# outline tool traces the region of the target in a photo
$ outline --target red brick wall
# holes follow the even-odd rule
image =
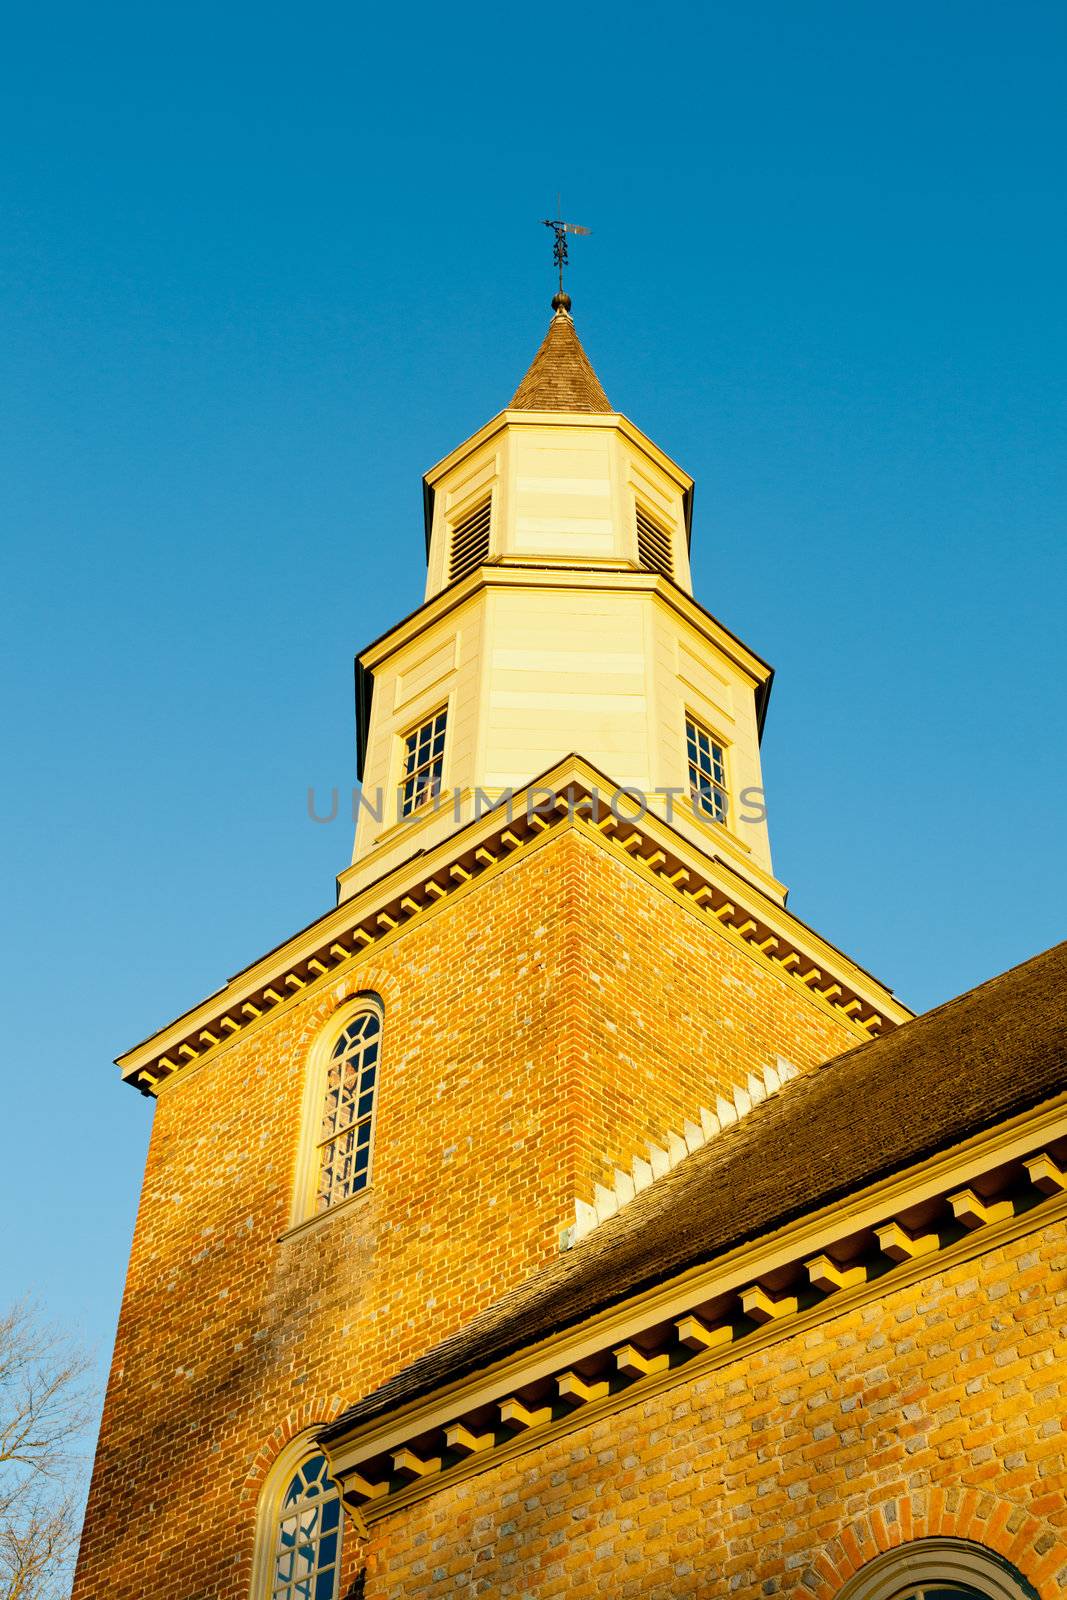
[[[1067,1589],[1067,1463],[1065,1459],[1067,1226],[1061,1223],[830,1320],[805,1333],[675,1387],[383,1519],[362,1554],[367,1564],[366,1600],[443,1600],[454,1595],[554,1598],[611,1595],[614,1600],[749,1600],[778,1595],[834,1600],[845,1581],[875,1554],[909,1540],[939,1533],[980,1543],[1013,1563],[1046,1600],[1061,1600]]]
[[[95,1469],[75,1595],[80,1600],[165,1593],[173,1600],[247,1596],[256,1493],[284,1439],[371,1389],[553,1256],[577,1194],[590,1199],[592,1182],[694,1113],[698,1105],[781,1051],[802,1067],[850,1046],[852,1035],[779,972],[758,964],[619,859],[569,829],[373,948],[326,992],[312,992],[172,1083],[159,1099]],[[373,1188],[312,1227],[286,1239],[307,1052],[339,1002],[363,988],[381,993],[386,1010]]]

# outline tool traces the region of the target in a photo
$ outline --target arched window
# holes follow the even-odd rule
[[[319,1213],[366,1186],[369,1180],[371,1147],[381,1031],[381,1014],[377,1007],[371,1006],[358,1012],[342,1030],[333,1047],[327,1065],[319,1137],[318,1183],[314,1207]]]
[[[303,1129],[295,1189],[294,1222],[322,1214],[366,1188],[370,1180],[375,1113],[383,1024],[383,1008],[377,996],[364,994],[346,1005],[316,1042],[311,1054],[304,1103]]]
[[[341,1504],[338,1490],[329,1477],[325,1457],[305,1440],[293,1442],[276,1463],[261,1498],[252,1592],[253,1600],[338,1600],[341,1540]]]
[[[1037,1600],[1036,1591],[1011,1565],[989,1550],[968,1541],[945,1538],[929,1538],[896,1548],[872,1560],[845,1585],[837,1600]]]

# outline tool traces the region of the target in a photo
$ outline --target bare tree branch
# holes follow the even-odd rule
[[[78,1537],[83,1463],[79,1452],[92,1411],[85,1379],[89,1365],[69,1336],[44,1324],[33,1306],[22,1302],[0,1315],[0,1597],[4,1600],[60,1600],[68,1594]]]

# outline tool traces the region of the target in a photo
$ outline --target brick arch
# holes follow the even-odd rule
[[[323,1426],[336,1419],[347,1403],[342,1396],[319,1394],[307,1400],[298,1408],[288,1413],[275,1427],[257,1451],[250,1468],[242,1484],[239,1498],[242,1505],[258,1502],[263,1487],[280,1454],[294,1438],[310,1429]]]
[[[385,1005],[387,1021],[389,1009],[401,1005],[403,988],[394,975],[378,965],[368,964],[341,975],[308,1005],[301,1020],[301,1028],[298,1040],[299,1047],[310,1045],[334,1012],[354,997],[364,992],[378,993]]]
[[[921,1539],[943,1537],[973,1542],[1007,1561],[1036,1589],[1043,1600],[1060,1594],[1067,1579],[1067,1532],[1060,1532],[1044,1519],[1029,1512],[1026,1506],[983,1488],[956,1485],[946,1488],[938,1486],[878,1501],[842,1528],[828,1543],[798,1579],[795,1592],[809,1600],[836,1600],[843,1586],[876,1556]]]

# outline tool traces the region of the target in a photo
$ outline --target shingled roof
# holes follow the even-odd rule
[[[572,318],[566,309],[560,308],[553,317],[546,335],[530,367],[519,386],[509,406],[510,410],[565,411],[608,414],[613,410],[577,336]]]
[[[344,1414],[322,1434],[328,1439],[480,1369],[632,1296],[970,1138],[1067,1090],[1067,943],[1063,943],[907,1024],[826,1063],[793,1081],[647,1189],[587,1238]]]

